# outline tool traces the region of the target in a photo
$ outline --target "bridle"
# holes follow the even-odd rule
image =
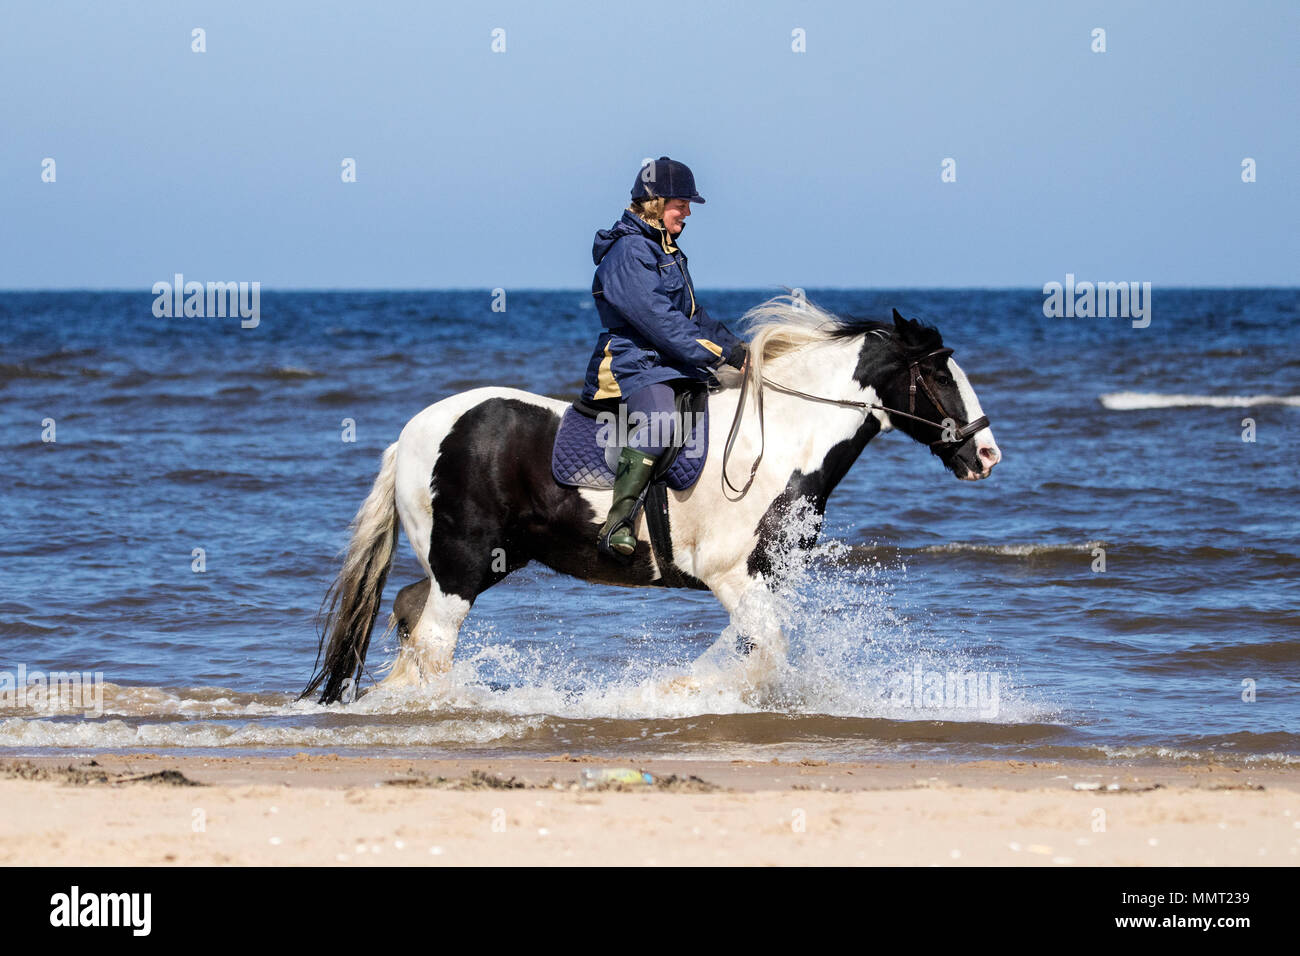
[[[949,415],[919,368],[921,363],[932,358],[947,357],[953,353],[952,348],[939,348],[912,360],[909,365],[909,406],[907,412],[874,403],[818,396],[785,386],[764,377],[760,385],[803,399],[859,409],[865,412],[876,410],[903,417],[938,428],[941,434],[940,439],[929,443],[931,450],[938,454],[938,448],[959,445],[989,424],[988,416],[981,416],[953,431],[948,423],[955,423],[956,419]],[[743,497],[751,486],[765,450],[764,406],[762,387],[755,394],[760,427],[760,450],[752,465],[748,479],[743,487],[738,489],[730,481],[727,475],[727,466],[739,429],[752,375],[752,366],[746,360],[737,407],[724,450],[722,465],[722,481],[732,491]],[[916,415],[916,396],[919,385],[944,419],[941,423]],[[952,439],[941,437],[951,433]]]
[[[942,403],[920,371],[919,364],[931,358],[950,356],[954,351],[950,348],[940,348],[913,360],[909,366],[909,410],[905,417],[933,425],[937,425],[915,415],[916,393],[919,385],[942,417],[943,422],[955,423],[956,419],[947,412]],[[985,416],[981,416],[975,420],[967,423],[951,433],[956,437],[950,440],[942,438],[929,444],[932,449],[942,445],[957,445],[984,428],[989,427],[989,419]],[[937,424],[943,435],[950,431],[948,424]],[[891,414],[903,414],[894,410]]]

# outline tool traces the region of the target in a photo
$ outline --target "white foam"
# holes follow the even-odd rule
[[[1186,407],[1243,408],[1264,405],[1300,406],[1300,395],[1207,396],[1203,395],[1119,392],[1100,395],[1100,401],[1103,407],[1112,410],[1133,410]]]
[[[412,747],[497,744],[529,735],[542,725],[543,717],[509,720],[462,719],[401,726],[362,724],[338,727],[280,726],[267,723],[222,723],[198,722],[130,725],[120,720],[96,721],[60,721],[14,718],[0,721],[0,747],[26,748],[173,748]]]
[[[1277,763],[1291,765],[1300,764],[1300,755],[1280,753],[1252,754],[1211,749],[1207,750],[1192,750],[1172,748],[1160,746],[1099,746],[1098,748],[1108,759],[1158,759],[1168,761],[1190,760],[1195,761],[1215,760],[1222,761],[1226,759],[1248,763]]]
[[[1099,547],[1103,547],[1105,543],[1098,541],[1089,541],[1081,543],[1035,543],[994,545],[962,542],[951,542],[940,545],[925,546],[919,550],[928,553],[971,553],[994,554],[1017,557],[1024,557],[1061,552],[1090,552]]]

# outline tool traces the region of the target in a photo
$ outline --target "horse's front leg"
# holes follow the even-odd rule
[[[724,689],[738,691],[746,700],[756,703],[769,696],[779,680],[787,661],[788,641],[781,626],[782,615],[778,597],[771,590],[762,576],[751,576],[743,564],[732,571],[708,582],[713,592],[730,616],[730,622],[716,642],[695,661],[689,674],[668,682],[664,687],[671,692],[699,692]]]
[[[742,567],[711,584],[713,592],[730,616],[730,623],[706,655],[726,650],[752,661],[762,660],[771,663],[784,663],[788,653],[788,641],[781,626],[782,614],[778,596],[773,593],[763,575],[752,576]]]

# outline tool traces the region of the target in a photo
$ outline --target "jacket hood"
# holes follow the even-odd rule
[[[621,219],[610,228],[599,230],[595,233],[592,253],[594,263],[598,266],[618,238],[628,235],[642,234],[662,247],[667,236],[666,232],[647,223],[630,210],[624,210]],[[677,245],[672,240],[668,240],[671,246]]]

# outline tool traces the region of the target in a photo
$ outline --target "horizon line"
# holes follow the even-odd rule
[[[510,292],[545,292],[590,294],[590,288],[561,286],[263,286],[259,280],[232,280],[248,282],[258,281],[260,290],[281,293],[344,293],[377,292],[427,293],[436,292],[491,292],[498,287]],[[839,292],[884,291],[1030,291],[1042,294],[1042,289],[1036,285],[905,285],[811,285],[800,287],[806,290]],[[143,293],[154,296],[151,286],[43,286],[39,287],[0,287],[0,294],[17,293]],[[1152,288],[1207,291],[1239,291],[1298,290],[1300,284],[1243,284],[1237,285],[1160,283],[1151,281]],[[751,292],[779,289],[788,291],[788,287],[763,285],[701,286],[695,287],[702,292]]]

